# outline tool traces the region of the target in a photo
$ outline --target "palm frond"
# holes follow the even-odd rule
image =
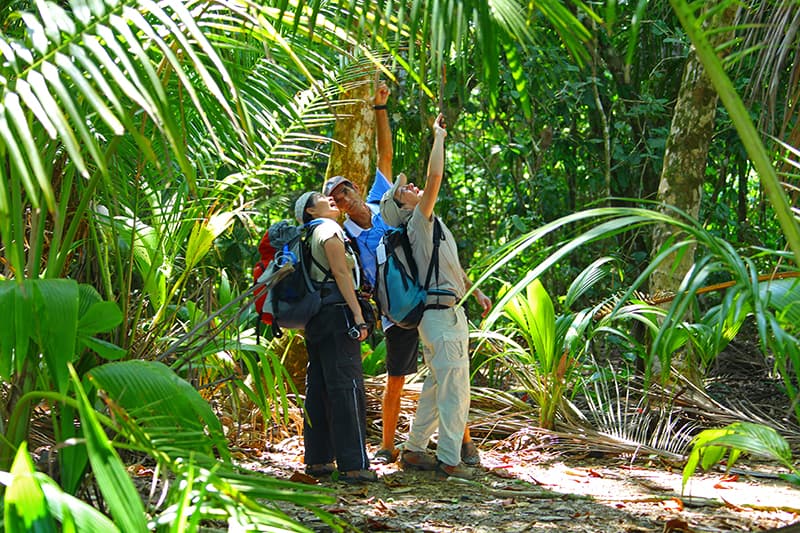
[[[593,421],[595,428],[608,437],[618,440],[621,446],[630,450],[635,454],[657,454],[674,459],[684,456],[690,440],[699,428],[698,424],[686,419],[681,419],[671,405],[654,405],[643,395],[634,393],[637,387],[631,387],[625,383],[621,384],[612,366],[609,372],[595,374],[608,376],[608,379],[598,379],[591,383],[584,383],[584,389],[591,387],[595,394],[586,394],[589,418]]]
[[[94,476],[107,503],[114,521],[126,531],[141,532],[147,531],[143,504],[118,454],[107,437],[94,411],[74,369],[70,365],[70,371],[78,398],[78,409],[89,458]]]
[[[798,42],[796,37],[800,28],[800,10],[796,2],[781,0],[767,2],[760,2],[748,9],[742,10],[741,30],[743,34],[743,48],[752,50],[758,55],[753,61],[755,68],[749,81],[746,93],[748,102],[761,102],[766,103],[758,120],[759,126],[768,133],[776,132],[779,125],[772,120],[782,117],[778,136],[785,139],[787,129],[797,113],[782,113],[794,109],[790,102],[796,101],[796,82],[798,74],[797,53]],[[787,73],[790,77],[788,84],[786,78]],[[746,67],[741,65],[740,70]]]
[[[189,383],[181,379],[161,363],[136,360],[103,365],[92,370],[87,377],[99,389],[105,391],[109,398],[145,424],[173,430],[169,439],[179,445],[179,433],[188,442],[182,446],[185,455],[191,450],[198,451],[202,450],[212,457],[216,451],[222,458],[228,458],[229,454],[221,424],[207,403]]]
[[[727,464],[729,469],[742,453],[748,453],[776,460],[797,475],[797,469],[793,466],[791,450],[786,440],[771,427],[745,422],[736,422],[723,428],[706,430],[697,435],[692,442],[693,447],[683,471],[682,482],[684,488],[689,478],[694,472],[699,463],[705,471],[716,464],[728,453],[729,457]]]

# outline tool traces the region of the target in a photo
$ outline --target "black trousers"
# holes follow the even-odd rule
[[[353,323],[352,315],[346,304],[325,305],[308,324],[305,332],[308,355],[304,425],[305,463],[311,465],[330,463],[335,459],[338,469],[343,472],[369,468],[369,461],[366,451],[366,407],[360,341],[348,338],[347,331]]]

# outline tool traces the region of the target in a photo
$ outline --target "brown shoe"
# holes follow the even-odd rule
[[[470,440],[461,444],[461,460],[465,465],[472,466],[479,466],[481,461],[480,455],[478,450],[474,443]]]
[[[448,465],[442,462],[438,462],[437,474],[449,477],[454,477],[467,480],[473,479],[475,476],[474,470],[460,463],[454,466]]]
[[[437,460],[431,455],[425,452],[421,452],[404,450],[401,455],[401,463],[404,467],[413,469],[431,471],[437,469]]]

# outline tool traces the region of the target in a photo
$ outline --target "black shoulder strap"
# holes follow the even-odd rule
[[[431,278],[435,268],[436,281],[438,286],[439,272],[439,249],[440,241],[445,239],[438,217],[434,216],[433,241],[433,249],[430,262],[428,268],[425,282],[424,289],[429,290]]]
[[[406,223],[401,226],[403,232],[400,244],[406,257],[406,261],[409,266],[413,279],[417,279],[418,275],[418,269],[417,271],[416,261],[414,260],[413,253],[408,236],[408,229]]]

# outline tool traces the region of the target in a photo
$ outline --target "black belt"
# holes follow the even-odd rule
[[[436,303],[426,304],[424,308],[426,310],[432,309],[439,310],[449,309],[455,306],[459,299],[453,292],[446,290],[433,289],[428,291],[428,299],[436,299]],[[449,305],[439,303],[440,298],[447,300],[445,301],[452,299],[452,303]]]

